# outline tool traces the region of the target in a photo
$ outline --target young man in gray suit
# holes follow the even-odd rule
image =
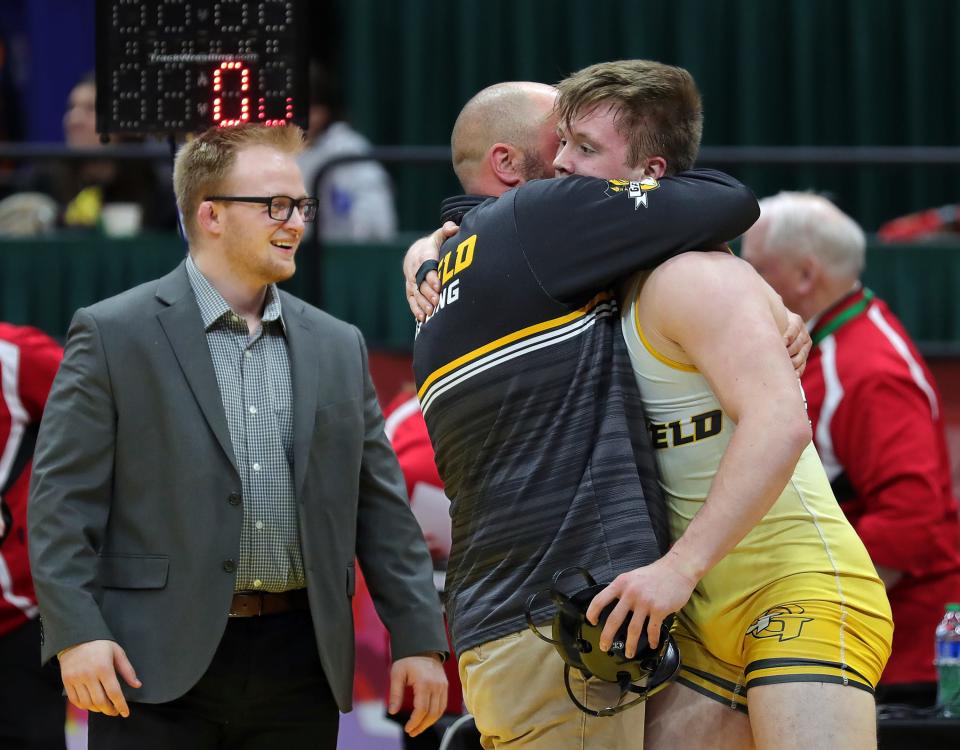
[[[316,199],[308,198],[295,158],[303,145],[298,128],[245,127],[209,130],[182,148],[175,163],[174,184],[190,247],[188,259],[163,278],[77,312],[68,335],[65,358],[51,393],[38,441],[29,511],[32,565],[45,631],[43,660],[58,656],[68,699],[90,712],[90,748],[335,748],[339,711],[350,710],[352,688],[354,559],[358,558],[392,640],[391,709],[397,710],[405,686],[414,690],[415,709],[406,730],[417,735],[438,718],[446,702],[446,683],[440,661],[446,642],[427,549],[405,498],[403,478],[384,432],[360,332],[275,287],[295,271],[295,255],[306,223],[316,215]]]

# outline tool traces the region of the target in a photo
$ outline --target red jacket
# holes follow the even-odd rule
[[[0,494],[0,501],[6,505],[12,516],[10,533],[0,548],[0,638],[39,614],[30,573],[26,532],[26,513],[33,443],[50,389],[62,357],[62,348],[50,337],[36,329],[0,323]]]
[[[934,631],[947,602],[960,601],[960,538],[957,503],[952,494],[950,468],[939,392],[928,368],[900,322],[869,290],[857,289],[820,316],[811,331],[814,347],[802,379],[813,427],[815,443],[840,504],[877,565],[904,571],[902,579],[888,591],[895,625],[892,654],[881,679],[884,684],[936,681],[933,659]]]
[[[407,486],[408,497],[412,497],[415,485],[422,482],[442,489],[443,485],[434,462],[434,453],[416,395],[400,394],[392,400],[385,410],[385,432],[398,458]],[[355,696],[358,702],[386,696],[390,664],[388,635],[377,617],[361,575],[358,575],[356,594],[354,598],[354,612],[356,625],[357,671],[355,682]],[[443,665],[449,684],[448,701],[445,713],[458,715],[464,712],[456,657],[450,644],[450,657]],[[412,695],[408,690],[399,713],[409,713],[413,710]]]

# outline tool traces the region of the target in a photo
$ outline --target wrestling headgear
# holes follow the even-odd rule
[[[608,652],[602,651],[599,646],[600,636],[607,618],[617,603],[613,602],[602,610],[597,625],[590,624],[586,617],[587,610],[594,597],[605,588],[605,584],[597,584],[588,571],[578,566],[557,571],[550,588],[532,595],[526,602],[525,611],[528,625],[538,637],[554,646],[564,661],[564,682],[570,699],[581,710],[591,716],[611,716],[644,701],[667,686],[677,673],[680,665],[679,652],[669,632],[672,615],[662,624],[658,648],[650,649],[646,633],[646,623],[634,658],[627,658],[624,653],[630,617],[621,625]],[[593,677],[620,685],[620,697],[616,705],[598,709],[589,708],[579,701],[572,691],[569,679],[570,668],[577,668],[586,680]],[[552,638],[546,637],[534,623],[532,611],[535,599],[548,593],[556,607],[552,625]],[[587,581],[587,587],[569,596],[558,588],[560,580],[571,573],[578,573]],[[627,693],[636,693],[637,697],[624,704]],[[634,684],[645,681],[643,685]]]

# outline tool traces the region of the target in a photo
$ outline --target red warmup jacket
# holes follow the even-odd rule
[[[934,631],[947,602],[960,601],[960,538],[957,501],[952,495],[950,468],[939,393],[929,370],[899,320],[868,290],[859,288],[822,314],[811,331],[814,347],[802,378],[817,448],[840,505],[862,539],[875,564],[903,571],[903,578],[888,591],[895,625],[892,653],[880,682],[887,684],[936,681],[933,659]]]
[[[423,482],[442,489],[443,485],[434,462],[434,453],[416,395],[400,394],[391,401],[384,411],[385,421],[385,432],[398,458],[406,483],[408,497],[412,497],[415,485]],[[357,653],[355,684],[355,698],[357,702],[386,697],[390,664],[389,651],[389,639],[386,630],[377,617],[362,575],[358,575],[354,607]],[[460,686],[456,657],[450,645],[451,657],[443,664],[449,685],[446,714],[460,715],[463,711],[462,692]],[[400,710],[401,714],[413,712],[412,695],[408,690]]]
[[[53,380],[62,358],[62,348],[50,337],[36,329],[0,323],[0,500],[8,509],[12,518],[10,533],[0,547],[0,638],[37,616],[38,610],[29,567],[26,533],[26,515],[31,462],[36,433]]]

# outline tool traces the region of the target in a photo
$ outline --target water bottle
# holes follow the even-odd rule
[[[943,716],[955,718],[960,717],[960,603],[951,603],[946,605],[946,613],[936,629],[935,644],[935,661],[938,673],[938,695],[937,702],[941,709]]]

